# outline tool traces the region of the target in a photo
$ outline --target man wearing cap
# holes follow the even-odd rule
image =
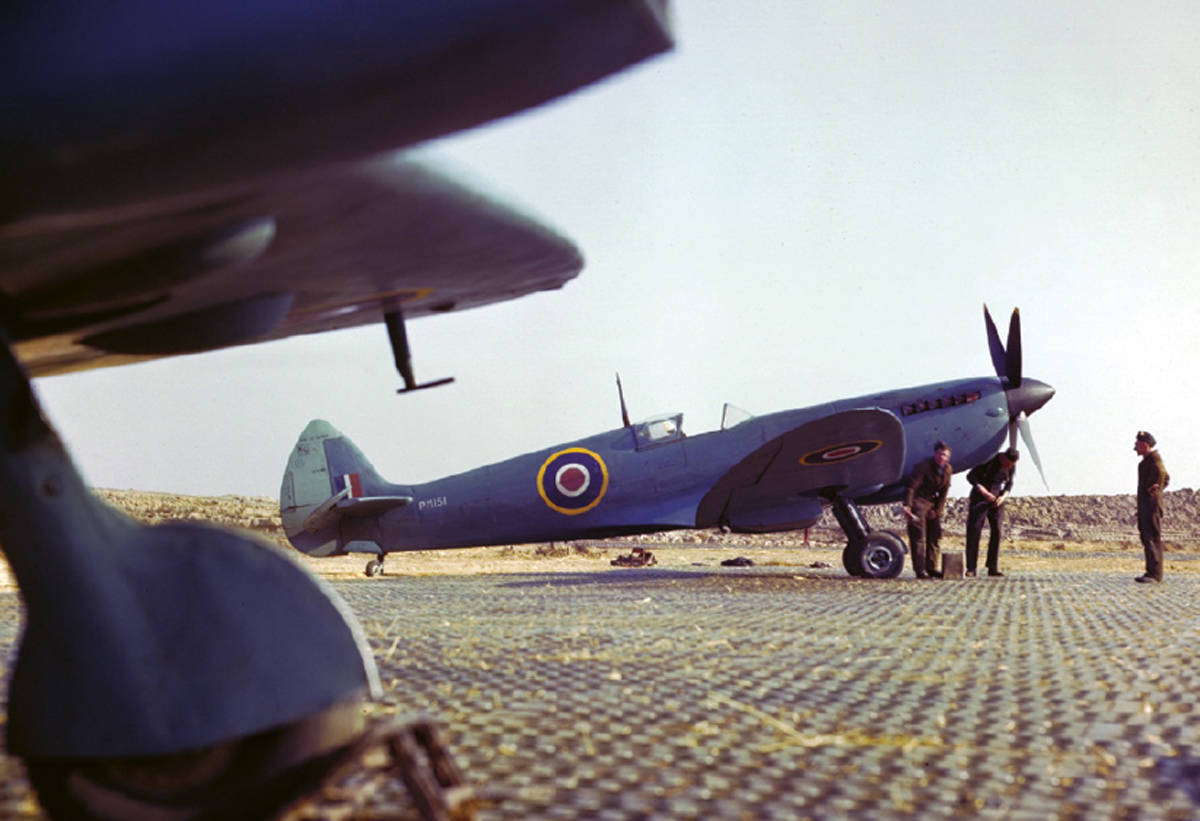
[[[966,576],[976,576],[980,537],[985,519],[989,527],[989,542],[986,562],[989,576],[996,577],[1005,575],[998,569],[998,555],[1002,532],[1002,506],[1012,488],[1015,475],[1015,464],[1019,457],[1018,451],[1011,447],[968,471],[967,478],[972,487],[968,502],[968,512],[966,530]]]
[[[937,569],[941,531],[941,517],[945,506],[953,470],[949,460],[952,451],[945,442],[939,441],[935,444],[933,456],[917,463],[910,478],[903,509],[908,521],[907,529],[912,552],[914,573],[918,578],[941,577],[943,573]]]
[[[1161,582],[1163,577],[1163,550],[1161,540],[1162,494],[1169,482],[1169,476],[1163,464],[1160,454],[1155,450],[1156,442],[1154,436],[1143,430],[1136,434],[1134,449],[1141,458],[1138,468],[1137,505],[1137,520],[1140,537],[1144,547],[1146,572],[1134,580],[1140,583]]]

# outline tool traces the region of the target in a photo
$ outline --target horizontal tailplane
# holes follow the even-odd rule
[[[310,533],[317,533],[333,525],[345,516],[360,517],[379,515],[395,508],[407,506],[414,500],[411,496],[400,496],[355,498],[350,496],[350,489],[347,487],[318,506],[307,516],[302,524],[304,530]]]

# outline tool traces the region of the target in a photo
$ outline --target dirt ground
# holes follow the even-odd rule
[[[423,551],[388,554],[385,565],[385,576],[437,576],[487,574],[621,572],[623,568],[612,566],[612,560],[630,553],[630,546],[568,546],[530,545]],[[1144,568],[1140,545],[1087,542],[1056,542],[1024,541],[1001,546],[1001,569],[1008,573],[1037,570],[1066,570],[1084,572],[1124,571],[1137,576]],[[659,567],[714,566],[738,556],[749,558],[757,566],[809,568],[827,565],[840,569],[840,549],[833,545],[790,548],[712,547],[661,547],[649,545]],[[367,556],[354,555],[318,559],[287,551],[324,579],[371,581],[363,573]],[[1200,574],[1200,544],[1186,544],[1167,549],[1165,574]],[[0,557],[0,590],[14,590],[16,585],[6,563]],[[957,550],[962,547],[953,544],[944,549]],[[905,576],[911,574],[906,564]]]
[[[576,547],[539,545],[478,548],[388,554],[384,575],[454,575],[545,572],[620,572],[622,568],[612,566],[610,561],[631,551],[626,547]],[[1001,549],[1001,570],[1016,573],[1027,570],[1127,571],[1136,576],[1144,570],[1141,546],[1086,542],[1071,543],[1022,541],[1018,544],[1004,544]],[[824,563],[840,569],[840,548],[833,545],[787,548],[707,547],[649,547],[660,567],[700,565],[711,566],[742,555],[760,566],[809,568]],[[348,579],[364,578],[365,556],[345,556],[322,559],[300,557],[312,570],[327,578]],[[1166,553],[1166,573],[1200,573],[1200,544],[1179,546]],[[944,549],[961,550],[961,545],[946,545]]]
[[[807,546],[802,532],[758,536],[707,531],[680,531],[599,542],[578,542],[393,553],[386,558],[385,574],[410,576],[548,572],[621,572],[611,561],[638,546],[652,550],[659,567],[712,566],[742,555],[760,566],[820,567],[824,564],[840,570],[842,537],[835,526],[815,526]],[[319,559],[304,556],[290,548],[282,532],[277,499],[242,496],[200,497],[127,490],[96,490],[97,495],[141,522],[152,524],[175,520],[204,520],[249,531],[274,544],[321,575],[331,579],[365,579],[363,569],[368,557],[360,555]],[[1103,539],[1091,540],[1064,535],[1053,539],[1020,538],[1021,526],[1011,528],[1019,537],[1004,540],[1001,551],[1001,568],[1007,572],[1045,569],[1142,573],[1143,558],[1135,527],[1128,527],[1128,536],[1106,531]],[[1168,494],[1178,532],[1166,531],[1166,573],[1200,573],[1200,503],[1192,490]],[[1038,524],[1070,534],[1062,522],[1081,521],[1098,510],[1118,526],[1132,497],[1049,497],[1045,499],[1013,500],[1020,503],[1039,508]],[[943,550],[962,550],[962,535],[950,529],[944,538]],[[16,587],[6,564],[0,556],[0,591]]]

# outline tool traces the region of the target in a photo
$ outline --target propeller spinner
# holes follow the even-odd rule
[[[1009,447],[1015,447],[1018,431],[1038,470],[1044,485],[1049,489],[1028,421],[1028,416],[1046,404],[1055,395],[1055,389],[1040,380],[1023,378],[1022,371],[1022,352],[1019,309],[1014,309],[1009,322],[1007,344],[1001,341],[999,333],[985,303],[984,314],[990,354],[997,375],[1005,390],[1009,413]]]

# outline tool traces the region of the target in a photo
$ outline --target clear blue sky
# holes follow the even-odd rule
[[[416,322],[410,328],[418,378],[458,377],[455,386],[400,397],[384,329],[379,326],[37,381],[35,386],[86,477],[93,486],[203,494],[276,495],[287,455],[309,418],[326,418],[354,439],[386,478],[403,482],[424,481],[620,425],[613,375],[620,370],[633,417],[683,410],[689,433],[716,428],[725,400],[757,414],[876,390],[992,373],[980,309],[986,301],[1003,329],[1014,305],[1022,310],[1026,374],[1052,384],[1059,394],[1030,420],[1053,493],[1126,493],[1136,484],[1135,430],[1155,432],[1175,488],[1200,486],[1196,454],[1197,360],[1200,349],[1200,6],[1189,2],[959,3],[738,3],[692,0],[676,5],[677,52],[537,111],[425,146],[420,154],[538,215],[577,242],[588,260],[582,275],[559,292]],[[1044,492],[1030,463],[1022,463],[1017,493]]]

